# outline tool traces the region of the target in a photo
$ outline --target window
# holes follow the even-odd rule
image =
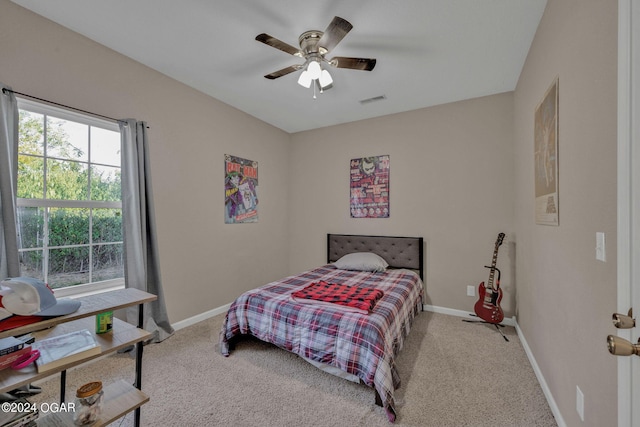
[[[22,275],[42,279],[59,294],[69,294],[122,283],[124,274],[120,156],[120,132],[116,123],[25,100],[19,99],[19,147],[17,196],[18,216],[18,238]]]

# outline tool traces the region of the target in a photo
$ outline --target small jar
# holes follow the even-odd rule
[[[73,420],[75,425],[82,426],[87,426],[93,424],[97,419],[101,413],[103,396],[102,383],[98,381],[88,383],[78,388],[76,393],[75,406],[75,410]]]

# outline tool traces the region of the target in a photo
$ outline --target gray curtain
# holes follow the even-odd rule
[[[16,98],[10,88],[0,83],[0,279],[20,276],[20,271],[17,236],[16,215],[17,180],[18,150],[18,128],[19,116]]]
[[[122,194],[125,265],[125,286],[135,288],[157,295],[157,300],[144,305],[144,329],[153,334],[152,341],[159,342],[169,337],[174,331],[169,322],[166,310],[160,274],[158,249],[148,154],[147,124],[132,119],[128,119],[120,122],[122,145]],[[127,321],[133,324],[138,324],[138,311],[136,307],[127,311]]]

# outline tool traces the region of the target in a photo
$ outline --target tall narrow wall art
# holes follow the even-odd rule
[[[558,167],[558,132],[559,128],[558,117],[558,78],[556,78],[536,108],[534,120],[534,132],[535,214],[535,224],[559,226]]]
[[[225,154],[225,223],[229,224],[240,223],[258,222],[258,164],[257,162]]]
[[[350,164],[350,210],[352,218],[388,218],[390,214],[389,189],[390,155],[381,155],[375,156],[351,159]]]

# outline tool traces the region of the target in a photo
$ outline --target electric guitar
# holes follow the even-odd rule
[[[496,264],[499,247],[503,242],[505,235],[504,233],[499,233],[495,245],[491,266],[484,266],[490,269],[490,274],[486,287],[484,282],[480,283],[479,288],[479,298],[474,307],[474,311],[480,318],[489,323],[496,324],[500,323],[504,318],[504,314],[500,306],[500,302],[503,295],[500,286],[500,270],[496,268]],[[498,276],[494,286],[494,279],[495,271],[498,271]]]

